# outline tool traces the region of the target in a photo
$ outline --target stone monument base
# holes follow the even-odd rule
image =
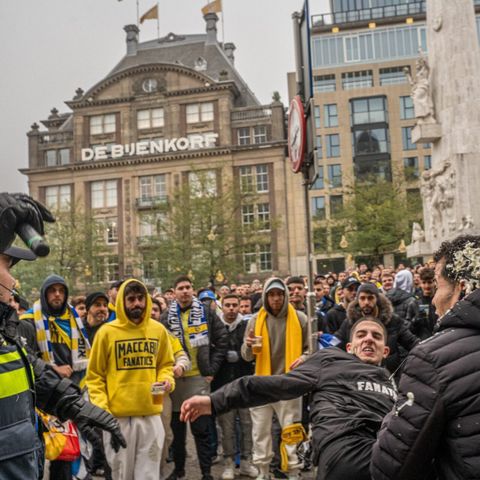
[[[431,257],[433,252],[430,242],[415,242],[407,246],[407,258],[424,257]]]

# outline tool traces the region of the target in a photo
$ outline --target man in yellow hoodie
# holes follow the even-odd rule
[[[150,318],[151,300],[146,288],[142,283],[133,278],[124,282],[120,288],[116,302],[117,319],[105,325],[97,332],[91,353],[86,382],[92,403],[105,409],[117,418],[128,443],[128,448],[116,454],[110,446],[110,442],[105,441],[107,460],[112,469],[112,477],[118,480],[140,479],[145,480],[158,479],[161,457],[165,434],[160,415],[162,411],[162,404],[152,399],[152,386],[161,383],[161,390],[168,392],[172,390],[174,385],[172,348],[167,331],[161,324]]]

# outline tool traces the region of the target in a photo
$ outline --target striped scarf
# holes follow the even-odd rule
[[[69,306],[64,313],[59,317],[48,316],[43,314],[40,301],[34,302],[33,315],[36,331],[37,341],[44,361],[51,364],[55,364],[51,340],[49,322],[55,322],[56,319],[63,320],[69,320],[71,332],[69,337],[57,323],[57,326],[60,334],[63,338],[71,351],[72,357],[72,369],[77,372],[86,370],[90,351],[90,346],[86,331],[81,320],[73,307]]]
[[[209,344],[208,327],[204,305],[194,296],[190,310],[186,334],[188,335],[189,340],[191,347],[197,347]],[[169,307],[167,322],[168,328],[174,336],[178,338],[185,347],[184,335],[185,335],[182,324],[180,307],[176,301],[173,301]]]

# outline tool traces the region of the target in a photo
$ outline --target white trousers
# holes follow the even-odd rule
[[[276,402],[262,406],[250,408],[252,424],[253,454],[253,462],[258,468],[261,473],[268,475],[269,469],[269,465],[273,457],[272,442],[272,423],[273,413],[276,413],[282,429],[285,427],[301,420],[301,413],[302,397],[294,399]],[[294,474],[299,472],[300,464],[296,453],[297,445],[286,445],[288,457],[288,472]]]
[[[106,458],[112,470],[112,477],[116,480],[158,480],[160,477],[160,471],[161,455],[164,442],[165,434],[160,415],[152,415],[154,416],[136,417],[124,417],[116,418],[119,422],[121,430],[127,442],[127,449],[121,448],[116,454],[110,443],[110,434],[104,431],[104,441]]]

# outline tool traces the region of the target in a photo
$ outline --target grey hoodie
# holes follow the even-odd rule
[[[262,302],[267,312],[267,317],[266,321],[269,334],[271,358],[271,374],[273,375],[285,373],[285,348],[286,326],[288,303],[288,290],[284,282],[278,278],[271,278],[265,283],[262,295]],[[276,316],[272,314],[269,308],[265,292],[269,284],[274,281],[280,281],[285,289],[285,299],[280,313]],[[255,328],[256,320],[258,316],[258,312],[256,312],[249,321],[245,333],[244,342],[241,349],[241,354],[245,361],[253,361],[255,358],[251,348],[247,346],[245,340],[251,330]],[[302,328],[303,353],[308,353],[308,348],[307,318],[304,313],[297,311],[296,312]]]

